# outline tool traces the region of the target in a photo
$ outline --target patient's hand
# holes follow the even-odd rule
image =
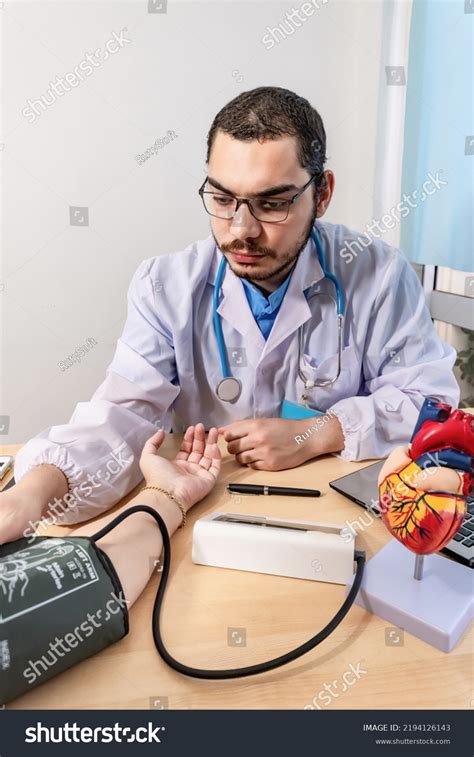
[[[207,441],[203,423],[199,423],[195,426],[190,426],[186,431],[179,451],[172,462],[159,454],[159,449],[165,437],[164,431],[160,430],[145,443],[140,460],[140,467],[147,485],[154,485],[171,491],[184,506],[187,510],[208,494],[212,489],[219,474],[221,462],[221,455],[217,444],[218,432],[214,427],[209,430]]]

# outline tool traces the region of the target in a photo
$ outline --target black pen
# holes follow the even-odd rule
[[[319,497],[322,493],[318,490],[288,487],[280,487],[260,485],[242,484],[229,484],[226,489],[230,492],[237,493],[263,495],[299,496],[302,497]]]

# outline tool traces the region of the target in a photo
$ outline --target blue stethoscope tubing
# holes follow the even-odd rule
[[[220,291],[227,263],[227,259],[223,256],[219,266],[215,282],[213,297],[213,322],[220,361],[222,378],[217,385],[216,390],[217,396],[224,401],[235,402],[241,396],[242,384],[240,380],[232,376],[230,372],[227,354],[222,327],[221,317],[218,311]],[[315,244],[319,260],[324,276],[330,280],[334,285],[336,297],[336,310],[338,322],[338,362],[337,373],[333,378],[318,382],[308,379],[301,366],[304,344],[304,336],[302,326],[299,330],[299,344],[298,373],[304,384],[305,390],[303,397],[305,400],[307,391],[316,386],[326,386],[335,382],[340,375],[341,367],[341,358],[343,346],[343,335],[345,304],[343,290],[336,276],[327,270],[324,251],[318,231],[313,227],[311,231],[311,236]]]

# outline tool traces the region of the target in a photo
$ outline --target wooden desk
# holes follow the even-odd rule
[[[472,665],[473,636],[471,627],[449,656],[405,632],[402,645],[386,646],[385,634],[388,623],[355,605],[333,634],[309,654],[275,671],[235,680],[211,681],[188,678],[169,668],[157,653],[152,639],[151,616],[160,574],[155,574],[130,612],[130,633],[124,639],[14,701],[8,709],[148,709],[155,700],[167,701],[170,709],[302,709],[329,686],[337,696],[316,699],[320,709],[467,709],[474,704]],[[332,456],[321,458],[296,469],[271,473],[243,468],[225,453],[221,476],[212,493],[189,512],[187,528],[178,530],[172,538],[172,562],[168,587],[163,606],[163,637],[171,653],[183,663],[202,668],[228,668],[245,666],[273,658],[301,644],[326,625],[343,601],[344,586],[193,565],[191,559],[192,529],[195,519],[218,510],[344,523],[363,518],[367,523],[368,513],[328,487],[327,482],[370,463],[348,463]],[[226,492],[228,482],[247,482],[320,488],[325,495],[317,499],[239,496]],[[357,544],[370,558],[391,538],[379,519],[374,519],[358,536]],[[247,646],[228,646],[228,628],[245,629]],[[360,671],[360,679],[345,687],[342,677],[352,667]],[[165,455],[173,457],[179,438],[166,438]],[[49,528],[49,534],[64,534],[75,529]],[[3,447],[3,453],[15,454],[19,446]]]

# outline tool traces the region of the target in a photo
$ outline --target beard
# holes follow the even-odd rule
[[[251,253],[262,255],[262,261],[274,261],[265,271],[245,270],[246,264],[240,263],[236,269],[229,257],[225,256],[230,267],[234,274],[240,278],[253,282],[263,282],[279,276],[284,273],[289,273],[296,264],[298,258],[310,238],[312,228],[316,219],[316,208],[304,230],[295,243],[282,254],[278,255],[273,249],[256,245],[252,239],[235,241],[227,244],[220,244],[211,228],[212,235],[216,244],[224,255],[228,252],[237,252],[244,249]]]

